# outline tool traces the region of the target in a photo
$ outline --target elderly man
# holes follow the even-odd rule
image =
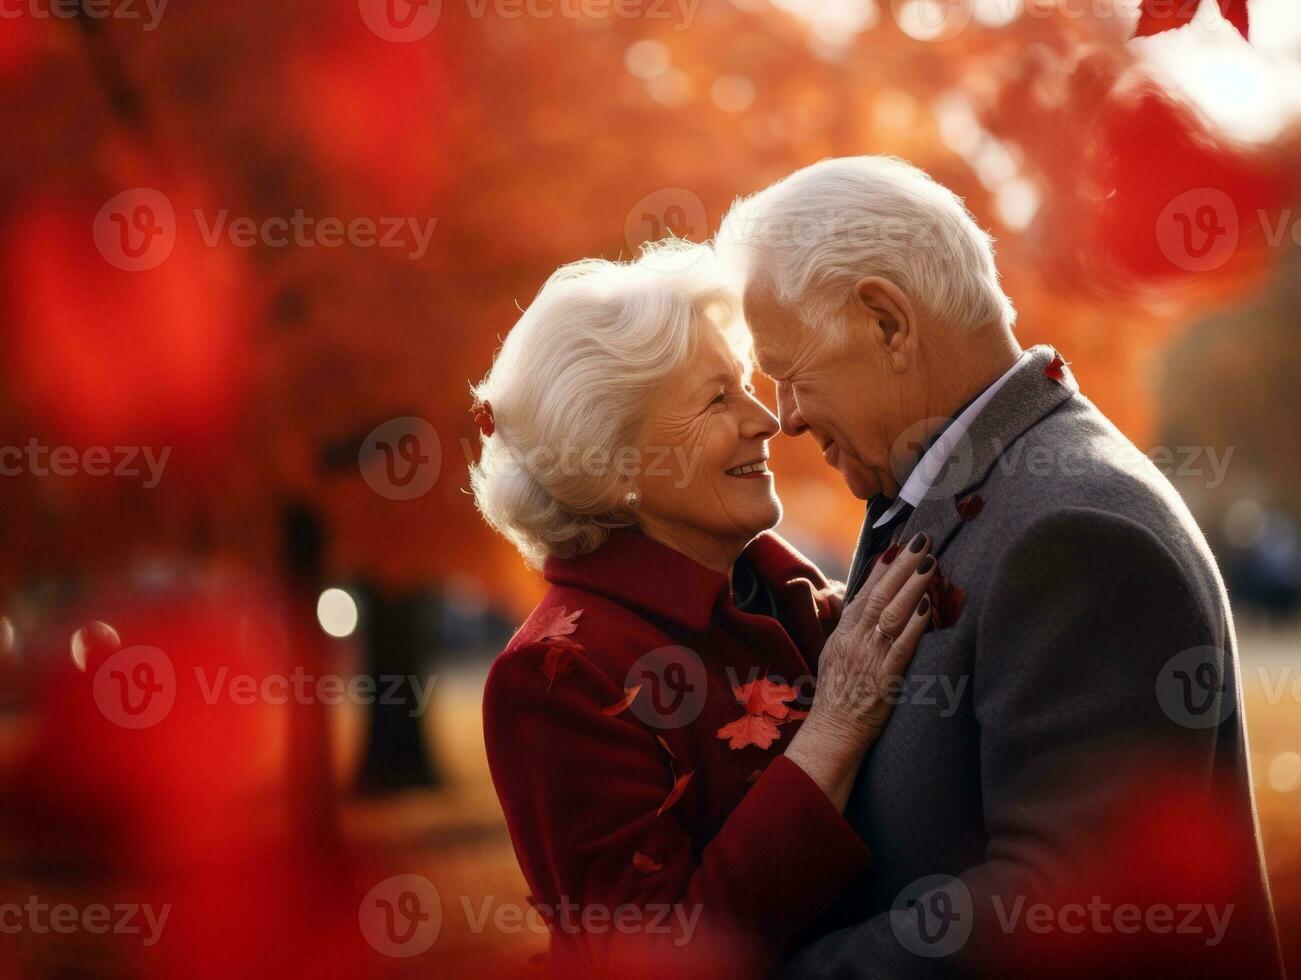
[[[775,380],[782,431],[810,435],[856,497],[870,502],[849,575],[848,598],[860,588],[875,561],[893,561],[899,542],[926,533],[940,564],[932,624],[902,684],[894,716],[860,772],[845,814],[874,854],[872,867],[841,900],[837,916],[785,968],[791,976],[902,976],[949,972],[1133,969],[1278,975],[1277,941],[1253,808],[1232,621],[1221,579],[1202,535],[1168,482],[1080,391],[1065,361],[1048,346],[1022,351],[1013,334],[1014,308],[1000,287],[990,240],[956,196],[913,166],[881,156],[823,160],[736,204],[724,220],[715,247],[738,272],[759,367]]]

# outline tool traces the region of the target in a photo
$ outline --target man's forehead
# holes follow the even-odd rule
[[[771,278],[761,264],[747,277],[742,296],[743,311],[748,318],[753,314],[763,315],[770,313],[778,306],[776,292]]]
[[[779,360],[784,357],[789,347],[797,340],[801,326],[794,311],[780,303],[773,288],[768,284],[757,284],[751,280],[743,295],[743,312],[754,340],[754,354],[761,366],[770,361]]]

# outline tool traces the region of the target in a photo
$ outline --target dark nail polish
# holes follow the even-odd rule
[[[930,572],[936,563],[933,555],[927,555],[922,561],[916,569],[916,573],[920,575]]]
[[[897,542],[892,542],[882,554],[880,562],[884,565],[889,565],[898,555],[900,548]]]
[[[909,550],[914,553],[922,551],[926,544],[927,538],[925,533],[920,532],[914,536],[910,543]]]
[[[917,615],[920,617],[924,617],[928,615],[930,610],[930,601],[929,596],[924,596],[917,609]]]

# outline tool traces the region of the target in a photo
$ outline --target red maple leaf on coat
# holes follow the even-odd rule
[[[651,874],[657,872],[663,868],[663,864],[640,851],[635,851],[632,861],[633,868],[642,874]]]
[[[1142,0],[1139,19],[1135,31],[1135,37],[1148,36],[1183,26],[1193,19],[1202,0],[1189,0],[1185,2],[1172,2],[1168,0]],[[1249,24],[1247,0],[1217,0],[1221,14],[1246,40],[1249,36]]]
[[[694,774],[693,772],[688,772],[679,777],[675,782],[668,795],[658,809],[656,813],[657,818],[677,803],[684,793],[689,782]]]
[[[959,617],[965,601],[965,590],[955,585],[945,577],[937,567],[927,589],[927,594],[930,599],[930,608],[931,628],[938,630],[951,626]]]
[[[718,729],[716,734],[719,739],[728,739],[729,749],[739,749],[753,745],[767,750],[780,735],[778,726],[786,722],[801,719],[807,716],[807,712],[795,709],[784,703],[795,698],[798,694],[793,686],[777,683],[765,677],[734,687],[733,693],[737,701],[744,706],[745,712],[740,718]]]
[[[573,655],[583,651],[585,647],[568,637],[576,630],[576,622],[582,614],[583,609],[577,609],[572,613],[566,613],[565,607],[554,607],[541,613],[535,622],[521,633],[520,639],[526,643],[545,643],[548,648],[539,667],[548,680],[548,692],[556,679],[571,668]]]
[[[602,709],[602,713],[607,716],[616,716],[620,714],[629,707],[636,698],[640,690],[643,685],[639,683],[635,686],[624,689],[624,696],[618,701]]]
[[[1054,356],[1048,365],[1045,366],[1044,371],[1045,377],[1059,384],[1065,383],[1065,369],[1068,365],[1059,354],[1054,354]]]
[[[550,640],[569,635],[576,631],[576,622],[583,613],[583,609],[577,609],[572,613],[567,613],[564,606],[550,608],[542,612],[521,638],[524,643]]]

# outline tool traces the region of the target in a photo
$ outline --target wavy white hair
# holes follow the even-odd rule
[[[517,547],[528,564],[537,567],[549,556],[569,557],[596,549],[612,528],[634,524],[634,515],[622,504],[627,485],[616,457],[639,446],[648,405],[657,388],[691,357],[703,324],[717,324],[747,365],[749,336],[739,325],[737,297],[710,247],[673,240],[645,246],[639,259],[623,263],[592,258],[561,267],[549,279],[509,333],[484,380],[472,389],[477,404],[491,403],[495,434],[481,437],[481,458],[470,467],[471,488],[482,516]]]
[[[760,270],[771,276],[779,303],[799,307],[807,326],[843,335],[853,284],[865,276],[879,275],[895,283],[923,313],[951,327],[972,329],[995,322],[1010,328],[1015,320],[1015,308],[1000,287],[990,235],[980,229],[960,198],[919,169],[899,159],[880,155],[827,159],[801,169],[761,191],[737,201],[725,216],[715,244],[726,265],[743,278]]]

